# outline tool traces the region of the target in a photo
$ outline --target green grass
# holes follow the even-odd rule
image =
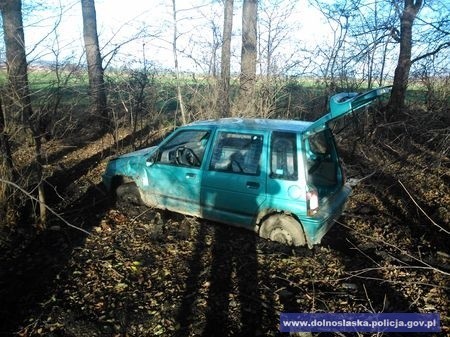
[[[327,91],[325,84],[320,78],[306,77],[290,77],[292,78],[259,79],[258,86],[263,99],[271,98],[274,102],[275,109],[278,116],[288,109],[298,109],[303,108],[308,110],[317,111],[323,110],[326,101],[326,97],[332,93]],[[83,70],[72,72],[62,70],[58,78],[53,70],[31,69],[28,75],[30,87],[34,100],[39,103],[46,98],[51,97],[59,90],[62,97],[61,104],[71,106],[75,104],[88,105],[88,79],[87,72]],[[177,108],[176,95],[176,80],[174,74],[155,74],[149,73],[149,84],[147,88],[151,92],[155,110],[171,111]],[[191,102],[198,105],[198,96],[207,101],[213,99],[212,91],[217,89],[217,78],[196,75],[184,75],[180,78],[183,95],[188,103],[192,97],[196,96],[197,102]],[[132,87],[133,75],[129,73],[113,71],[104,73],[106,80],[110,88],[109,92],[111,103],[120,103],[122,97],[132,96],[132,92],[126,93]],[[426,98],[426,87],[414,81],[407,93],[407,102],[412,105],[417,104],[422,105]],[[231,80],[231,87],[232,99],[236,99],[239,93],[239,78],[234,76]],[[0,85],[4,86],[7,82],[7,75],[5,70],[0,70]],[[355,90],[364,90],[364,83]],[[348,90],[348,88],[342,88],[335,91]],[[348,83],[362,83],[354,80]],[[195,105],[189,107],[195,109]]]

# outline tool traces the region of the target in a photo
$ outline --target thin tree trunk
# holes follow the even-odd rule
[[[5,98],[5,112],[12,115],[21,116],[23,122],[32,132],[35,145],[35,157],[37,164],[36,175],[38,183],[38,189],[40,208],[40,220],[42,225],[45,225],[46,219],[45,199],[45,195],[43,183],[42,161],[39,125],[39,116],[33,116],[28,80],[27,67],[22,16],[22,5],[21,0],[1,0],[0,5],[2,16],[8,74],[8,85],[7,94]]]
[[[241,73],[240,80],[241,98],[247,97],[250,100],[252,95],[248,95],[253,91],[256,79],[257,42],[257,0],[244,0],[243,3],[242,26],[242,39],[241,62]]]
[[[404,8],[400,18],[400,48],[397,66],[396,67],[394,77],[393,86],[388,107],[391,116],[399,113],[405,107],[405,100],[411,64],[412,44],[412,28],[414,20],[422,5],[422,0],[404,0]]]
[[[97,31],[97,25],[95,5],[94,0],[82,0],[81,3],[82,7],[83,27],[83,32],[86,54],[86,59],[88,67],[88,72],[91,100],[94,113],[103,120],[102,126],[105,130],[109,129],[109,124],[110,124],[107,107],[107,100],[106,89],[104,81],[104,70],[103,70]]]
[[[181,93],[180,78],[180,74],[178,62],[177,51],[177,40],[178,36],[177,27],[177,20],[176,13],[177,15],[176,6],[176,0],[172,0],[173,10],[173,45],[172,43],[174,60],[176,80],[177,96],[179,106],[182,120],[182,124],[186,124],[187,122],[182,94]]]
[[[231,47],[232,28],[233,20],[233,10],[234,0],[226,0],[224,6],[224,16],[223,37],[223,41],[221,53],[221,94],[219,98],[220,100],[220,117],[226,117],[231,116],[230,111],[230,77]]]

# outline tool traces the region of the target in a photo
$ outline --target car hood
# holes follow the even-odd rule
[[[140,157],[149,155],[155,151],[157,147],[158,146],[153,146],[151,147],[145,148],[140,150],[124,154],[117,157],[114,159],[121,159],[135,157]]]

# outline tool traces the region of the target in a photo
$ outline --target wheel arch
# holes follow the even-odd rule
[[[117,187],[123,184],[130,183],[135,183],[135,181],[131,178],[129,176],[123,175],[115,175],[111,180],[110,191],[114,193],[117,188]]]
[[[295,214],[294,213],[278,209],[272,208],[268,208],[270,209],[265,209],[259,212],[256,218],[256,228],[255,228],[257,233],[260,234],[261,226],[265,220],[275,215],[285,215],[291,217],[299,223],[301,231],[302,231],[308,247],[311,248],[313,247],[313,243],[311,241],[309,236],[305,230],[304,226],[300,218]]]

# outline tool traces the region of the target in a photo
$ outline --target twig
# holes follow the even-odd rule
[[[450,234],[450,231],[449,231],[445,229],[441,226],[436,223],[419,205],[415,200],[410,193],[406,188],[403,183],[399,180],[398,181],[403,188],[406,192],[413,202],[417,207],[432,223],[434,225],[447,234]]]
[[[354,248],[355,249],[361,254],[363,255],[371,261],[371,262],[380,267],[380,264],[373,259],[365,253],[357,246],[347,238],[346,241],[350,243]]]
[[[374,171],[368,175],[364,177],[359,179],[353,178],[348,179],[347,184],[348,184],[353,187],[354,186],[355,186],[361,182],[373,176],[376,172],[377,171]]]
[[[76,229],[88,235],[91,235],[91,233],[81,228],[74,225],[73,225],[66,220],[55,211],[47,205],[39,200],[28,192],[18,185],[14,183],[0,178],[0,182],[10,185],[17,189],[23,193],[31,199],[41,204],[49,211],[58,218],[62,221],[68,226],[72,228]]]
[[[131,219],[130,224],[130,225],[132,224],[139,218],[145,214],[150,211],[154,211],[154,208],[150,208],[150,207],[146,209],[142,212],[133,218]]]
[[[344,227],[351,230],[356,232],[357,234],[361,236],[377,242],[380,242],[399,251],[406,256],[424,265],[434,271],[450,277],[450,273],[447,272],[433,266],[424,261],[417,257],[412,255],[400,248],[395,245],[388,242],[384,240],[379,239],[375,239],[375,238],[369,235],[367,235],[337,220],[335,220],[335,222]]]

